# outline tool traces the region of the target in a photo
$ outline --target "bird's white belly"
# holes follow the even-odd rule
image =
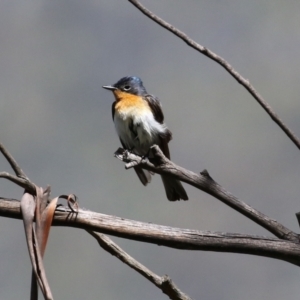
[[[114,120],[116,130],[121,140],[124,144],[126,148],[131,149],[133,148],[135,152],[141,155],[145,155],[153,144],[159,144],[159,135],[164,133],[166,130],[166,126],[157,122],[154,118],[152,112],[149,110],[144,110],[142,111],[132,107],[122,111],[122,113],[115,111]]]

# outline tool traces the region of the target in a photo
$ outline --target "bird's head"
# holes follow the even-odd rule
[[[139,77],[131,76],[129,77],[124,77],[122,78],[116,83],[111,86],[103,86],[104,89],[110,90],[116,93],[119,91],[135,95],[141,96],[147,94],[146,90],[141,79]]]

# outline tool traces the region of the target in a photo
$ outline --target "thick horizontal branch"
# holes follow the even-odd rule
[[[284,226],[275,220],[270,218],[262,213],[256,210],[240,200],[227,191],[220,185],[212,179],[206,170],[198,174],[183,168],[175,164],[166,158],[158,146],[153,146],[151,149],[155,159],[143,159],[139,156],[119,148],[115,154],[117,158],[127,163],[124,167],[129,168],[138,165],[147,170],[160,174],[170,175],[199,189],[211,195],[247,217],[256,223],[263,227],[276,236],[282,239],[298,242],[300,236]]]
[[[188,45],[199,52],[221,65],[232,77],[236,79],[238,83],[242,85],[255,99],[268,114],[275,123],[280,127],[296,146],[300,150],[300,140],[279,117],[273,110],[271,107],[264,99],[255,89],[248,80],[243,77],[223,58],[218,55],[207,48],[199,44],[186,35],[186,34],[160,18],[149,10],[138,1],[136,0],[127,0],[131,3],[137,8],[144,14],[155,22],[175,35],[184,41]]]
[[[273,258],[289,262],[300,267],[300,248],[298,243],[260,236],[226,233],[211,232],[176,228],[148,223],[141,222],[84,210],[80,209],[77,214],[66,207],[59,207],[56,211],[53,222],[53,226],[62,226],[73,227],[100,232],[119,237],[137,241],[145,242],[178,249],[187,250],[197,250],[221,252],[242,253]],[[0,198],[0,216],[21,219],[20,206],[20,202],[16,200]]]

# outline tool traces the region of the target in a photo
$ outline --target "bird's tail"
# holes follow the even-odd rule
[[[146,186],[147,184],[151,182],[151,175],[149,171],[141,169],[141,168],[137,166],[135,167],[134,168],[134,169],[137,175],[142,183],[142,184]]]
[[[180,181],[170,177],[166,176],[161,176],[163,182],[167,197],[169,201],[184,200],[188,200],[188,198],[187,194]]]

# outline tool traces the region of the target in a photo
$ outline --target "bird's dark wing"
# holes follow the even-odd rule
[[[188,197],[184,188],[179,180],[176,180],[167,176],[162,175],[161,177],[165,188],[167,197],[169,201],[174,201],[182,199],[184,200],[188,200]],[[154,96],[148,94],[143,97],[147,101],[156,121],[163,125],[164,117],[159,99]],[[166,131],[162,134],[160,134],[160,139],[159,146],[162,151],[167,158],[170,159],[170,153],[168,145],[169,142],[172,138],[172,134],[170,130],[166,128]],[[143,182],[142,178],[141,178],[136,169],[136,171],[141,181]]]
[[[144,98],[147,102],[154,116],[155,120],[161,124],[163,124],[164,118],[164,117],[161,104],[158,98],[152,95],[148,94],[144,96]],[[165,133],[164,134],[160,136],[160,147],[165,156],[170,159],[170,154],[169,150],[168,143],[172,138],[172,134],[170,130],[167,129]]]
[[[163,123],[164,119],[164,117],[162,109],[161,104],[158,98],[152,95],[148,94],[142,97],[146,100],[149,105],[149,106],[153,113],[155,120],[161,124]]]

